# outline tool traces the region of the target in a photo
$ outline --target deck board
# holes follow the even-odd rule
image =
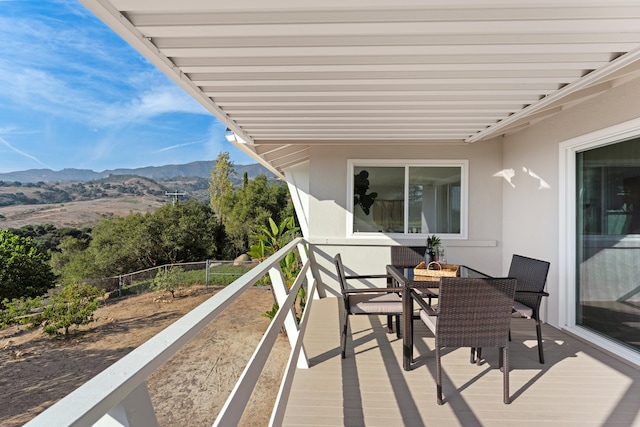
[[[440,406],[436,404],[434,337],[420,321],[416,321],[415,348],[416,367],[410,372],[403,371],[401,357],[402,341],[393,334],[386,334],[384,317],[350,316],[351,333],[347,343],[347,357],[343,360],[340,356],[339,299],[328,298],[315,301],[305,340],[305,347],[312,367],[297,370],[288,403],[283,425],[288,426],[502,426],[515,425],[522,427],[546,425],[571,426],[640,426],[640,371],[548,325],[543,325],[545,365],[538,363],[534,322],[518,318],[512,321],[512,342],[510,346],[510,394],[513,402],[509,405],[502,404],[502,375],[497,368],[498,358],[496,349],[485,349],[485,362],[480,366],[469,364],[469,349],[445,350],[443,358],[443,384],[445,404]]]

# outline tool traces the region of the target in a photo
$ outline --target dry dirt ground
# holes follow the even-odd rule
[[[39,330],[27,331],[10,328],[0,331],[0,389],[3,397],[0,401],[0,425],[8,427],[22,425],[125,355],[215,293],[213,288],[194,287],[177,291],[176,298],[160,293],[152,293],[107,301],[95,314],[96,321],[79,329],[68,339],[46,337]],[[269,319],[260,315],[272,307],[273,299],[271,290],[263,288],[250,288],[215,320],[148,379],[149,390],[161,426],[211,426],[269,323]],[[264,426],[268,422],[290,347],[285,336],[280,335],[241,422],[244,426]]]
[[[102,219],[117,216],[125,216],[132,212],[146,213],[154,211],[167,202],[156,197],[148,196],[98,199],[89,201],[71,202],[56,204],[22,205],[16,205],[0,207],[0,228],[19,228],[26,225],[52,224],[59,228],[66,227],[75,227],[92,226]]]

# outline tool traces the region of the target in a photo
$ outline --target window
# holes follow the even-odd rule
[[[576,323],[639,351],[640,343],[638,339],[640,311],[640,289],[638,285],[640,246],[640,137],[628,140],[591,148],[576,153],[576,253],[577,257],[576,282]]]
[[[640,295],[638,286],[640,246],[640,230],[635,230],[635,193],[640,192],[640,119],[634,119],[570,139],[560,143],[560,245],[558,280],[559,308],[557,322],[573,334],[610,351],[632,363],[640,365],[640,346],[638,340],[637,318],[640,314]]]
[[[350,165],[348,234],[362,233],[407,234],[436,234],[451,237],[466,237],[466,227],[467,161],[431,161],[427,162],[351,160]]]

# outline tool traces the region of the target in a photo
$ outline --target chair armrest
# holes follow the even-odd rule
[[[412,289],[410,292],[411,292],[411,296],[414,301],[418,304],[421,309],[428,313],[428,315],[433,316],[437,316],[438,314],[436,310],[425,302],[421,295],[420,295]]]
[[[539,292],[535,291],[517,291],[516,289],[515,295],[518,296],[536,296],[547,297],[550,295],[546,292],[542,291]]]
[[[341,293],[346,294],[370,293],[397,293],[402,292],[402,288],[395,287],[371,288],[351,289],[345,290]]]
[[[352,279],[368,279],[391,278],[391,276],[387,274],[378,274],[374,275],[363,275],[349,276],[345,276],[346,281],[347,280]]]
[[[424,310],[429,316],[438,316],[438,312],[432,308],[433,307],[427,305]]]

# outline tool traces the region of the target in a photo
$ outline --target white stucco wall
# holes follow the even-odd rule
[[[503,184],[503,228],[504,244],[502,256],[503,274],[507,273],[512,254],[516,253],[550,261],[551,265],[547,286],[550,295],[543,316],[549,324],[560,326],[561,293],[566,294],[566,283],[559,283],[559,263],[566,263],[570,269],[576,261],[563,259],[559,255],[559,245],[565,231],[559,229],[560,204],[559,199],[559,144],[565,140],[626,121],[640,117],[640,79],[621,85],[515,134],[505,136],[503,164],[504,169],[513,169],[515,173],[510,185],[506,180]]]
[[[445,241],[448,261],[468,265],[496,276],[507,274],[513,253],[548,260],[551,264],[547,287],[551,295],[543,309],[543,320],[560,328],[561,294],[566,298],[567,285],[559,280],[560,263],[573,269],[574,260],[561,259],[558,248],[564,231],[559,229],[560,204],[559,199],[559,144],[568,139],[640,117],[640,78],[615,87],[521,131],[488,141],[459,145],[404,145],[400,142],[372,145],[357,145],[345,148],[341,143],[340,150],[331,145],[315,145],[310,148],[310,161],[299,174],[299,178],[308,173],[303,204],[309,226],[308,237],[312,244],[312,255],[317,263],[319,277],[328,290],[327,294],[336,294],[337,285],[332,259],[336,252],[341,252],[348,274],[381,274],[390,260],[389,245],[424,245],[422,239],[408,237],[396,241],[382,235],[378,238],[353,238],[346,235],[347,159],[467,159],[469,163],[469,217],[467,241]]]
[[[308,238],[309,236],[309,162],[304,162],[288,169],[285,174],[298,221],[303,237]]]
[[[341,253],[348,274],[382,274],[390,260],[390,246],[395,244],[424,246],[424,238],[411,237],[395,240],[383,235],[375,238],[348,238],[346,218],[348,159],[467,159],[469,163],[469,239],[464,241],[444,240],[448,261],[471,266],[493,275],[501,274],[502,266],[502,180],[494,175],[502,169],[502,137],[490,141],[475,144],[415,146],[392,143],[384,145],[359,145],[337,150],[332,146],[312,146],[309,167],[309,238],[312,244],[314,257],[323,283],[334,290],[338,288],[332,259],[336,252]],[[336,294],[329,289],[329,294]]]

